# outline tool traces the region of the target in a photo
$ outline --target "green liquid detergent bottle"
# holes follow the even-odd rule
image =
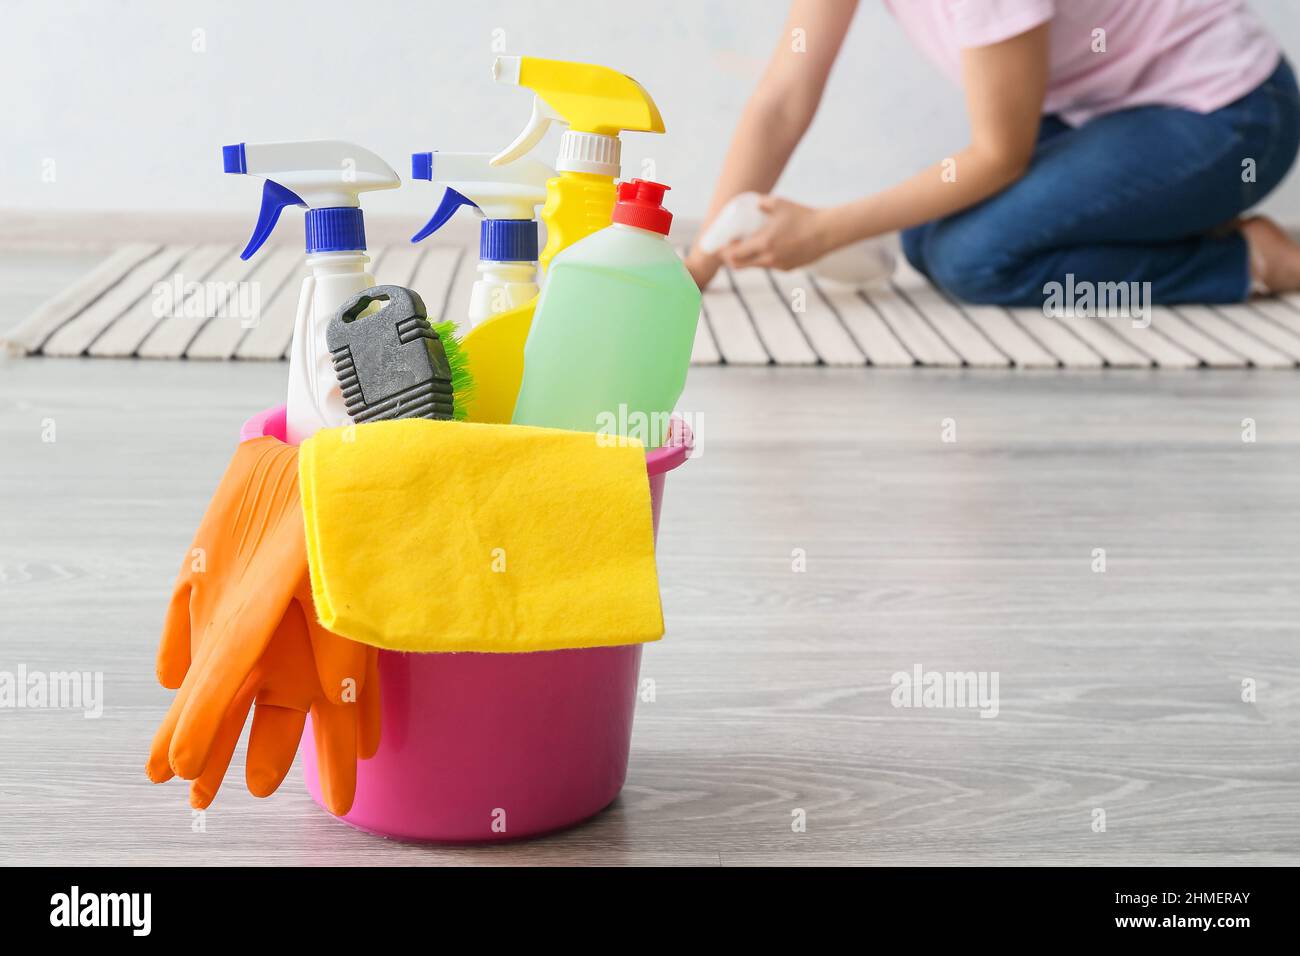
[[[648,447],[658,447],[665,440],[668,420],[685,385],[700,309],[701,293],[667,238],[673,215],[661,205],[666,185],[636,179],[620,183],[610,225],[573,244],[552,260],[525,346],[523,377],[512,419],[513,423],[628,436],[641,440]]]

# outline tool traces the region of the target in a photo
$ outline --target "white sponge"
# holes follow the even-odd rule
[[[820,278],[851,285],[861,285],[888,279],[894,270],[895,255],[888,241],[883,239],[869,239],[834,250],[808,267],[812,273]],[[708,254],[714,254],[733,241],[752,235],[765,225],[768,216],[759,208],[760,194],[751,191],[739,194],[729,201],[699,239],[698,248]]]

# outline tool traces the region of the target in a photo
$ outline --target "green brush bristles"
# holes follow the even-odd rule
[[[453,418],[458,421],[466,421],[468,403],[474,392],[474,381],[470,371],[467,357],[456,334],[456,323],[449,321],[430,324],[433,330],[442,344],[451,374],[451,382],[453,394]]]

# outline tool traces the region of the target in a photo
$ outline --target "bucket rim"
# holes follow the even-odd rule
[[[667,440],[664,445],[646,452],[647,473],[651,476],[663,474],[680,466],[692,453],[694,442],[693,433],[686,421],[678,416],[673,416],[670,421]],[[244,422],[240,431],[240,442],[265,436],[276,437],[283,441],[286,430],[286,406],[282,404],[258,412]]]

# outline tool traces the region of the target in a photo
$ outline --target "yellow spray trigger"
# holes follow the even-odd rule
[[[564,122],[572,131],[615,137],[622,131],[664,132],[663,120],[650,94],[634,79],[608,67],[597,65],[528,57],[504,56],[496,58],[492,74],[498,82],[530,88],[536,95],[528,123],[515,141],[491,159],[493,166],[509,162],[528,152],[545,134],[551,122]]]

